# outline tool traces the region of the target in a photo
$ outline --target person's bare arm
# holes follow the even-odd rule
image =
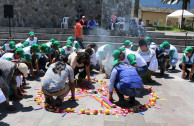
[[[35,61],[35,64],[38,75],[40,75],[39,67],[37,58]]]
[[[193,75],[194,71],[194,65],[192,65],[191,71],[189,75],[189,80],[192,80]]]
[[[185,73],[186,63],[183,63],[182,66],[182,78],[185,78],[186,77]]]
[[[35,78],[33,70],[32,62],[30,62],[28,63],[30,67],[31,73],[33,80]]]
[[[90,73],[90,67],[88,66],[86,66],[86,72],[88,80],[88,82],[91,86]]]
[[[70,86],[71,94],[71,98],[68,100],[73,100],[78,101],[78,98],[75,97],[75,86],[74,82],[70,82]]]
[[[131,65],[134,66],[136,68],[137,68],[137,64],[136,63]]]
[[[102,64],[102,60],[100,58],[99,62],[100,68],[99,74],[102,74],[103,73]]]

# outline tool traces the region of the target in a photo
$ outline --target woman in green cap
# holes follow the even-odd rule
[[[38,62],[39,58],[39,56],[40,55],[36,54],[40,52],[40,49],[38,44],[32,44],[32,46],[30,46],[23,48],[24,52],[24,58],[22,58],[23,61],[28,63],[29,66],[31,71],[32,78],[36,79],[35,78],[33,70],[33,65],[32,63],[33,61],[36,68],[38,75],[40,75]]]
[[[69,39],[66,44],[66,46],[62,47],[61,52],[62,55],[67,55],[68,56],[75,51],[77,51],[77,49],[73,47],[73,44]]]
[[[193,49],[192,47],[188,47],[183,51],[184,53],[182,57],[182,63],[179,64],[179,66],[182,71],[182,78],[189,78],[187,79],[192,80],[193,75],[194,71],[194,58]],[[191,68],[191,71],[188,70],[188,68]],[[187,75],[184,74],[187,73]]]
[[[130,40],[126,40],[124,43],[124,46],[122,46],[130,50],[135,51],[134,49],[133,42],[130,42]]]
[[[165,67],[166,72],[170,66],[172,66],[172,70],[175,70],[176,66],[176,64],[178,61],[178,52],[175,46],[174,46],[170,44],[168,44],[170,43],[166,41],[164,42],[159,46],[164,49],[166,53],[167,52],[170,56],[170,60],[166,62]]]
[[[111,47],[113,47],[109,44],[106,44],[98,48],[98,49],[96,53],[96,60],[100,62],[99,63],[100,67],[99,74],[102,74],[103,72],[103,67],[108,70],[105,75],[104,78],[105,79],[107,79],[110,72],[109,71],[109,67],[113,67],[109,65],[109,63],[108,64],[109,66],[107,68],[107,62],[109,62],[111,59],[111,62],[112,60],[111,65],[113,61],[113,58],[111,54],[112,53],[111,51]],[[109,59],[110,57],[110,60]]]
[[[30,31],[29,34],[29,38],[26,39],[27,43],[28,41],[30,46],[33,44],[39,44],[37,37],[35,37],[35,33],[32,31]]]
[[[152,42],[151,38],[150,37],[146,37],[145,39],[147,43],[147,47],[153,49],[155,52],[157,48],[157,47],[156,43]]]
[[[4,52],[2,53],[11,52],[12,52],[16,50],[15,42],[14,41],[10,41],[9,44],[4,44],[2,48],[2,49]]]

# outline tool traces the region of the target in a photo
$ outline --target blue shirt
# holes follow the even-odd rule
[[[74,82],[74,72],[72,68],[70,68],[72,67],[66,64],[66,66],[65,70],[63,70],[62,69],[61,74],[56,74],[53,72],[53,68],[54,68],[56,63],[54,64],[52,64],[49,68],[45,74],[45,75],[42,79],[43,86],[42,87],[49,92],[55,92],[60,91],[60,90],[65,88],[65,85],[68,78],[69,80],[69,82]]]
[[[96,21],[95,20],[92,20],[88,21],[88,26],[86,27],[95,27],[96,23]]]

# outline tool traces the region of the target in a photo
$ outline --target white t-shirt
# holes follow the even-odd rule
[[[138,28],[143,28],[144,24],[144,22],[141,22],[140,25],[138,21],[137,26],[138,24]]]
[[[96,59],[99,60],[100,60],[99,52],[104,52],[105,51],[105,47],[109,44],[106,44],[98,48],[97,52],[96,53]]]
[[[76,48],[72,47],[71,50],[68,50],[66,46],[62,47],[62,48],[65,52],[66,55],[69,55],[74,52]]]
[[[22,43],[18,43],[17,45],[16,43],[16,48],[22,48]]]
[[[121,23],[125,22],[125,17],[118,17],[117,20]]]
[[[173,50],[176,52],[174,54],[173,57],[170,58],[174,58],[178,59],[178,52],[176,48],[172,45],[170,43],[170,48],[165,50],[165,53],[166,51],[169,55],[170,53],[170,51]]]
[[[15,60],[14,55],[14,53],[6,53],[0,58],[6,60],[8,58],[12,58],[10,59]]]
[[[3,51],[7,52],[10,51],[14,51],[14,49],[12,49],[8,46],[10,45],[8,44],[3,45],[5,46],[5,50]]]
[[[29,40],[31,39],[29,38],[25,40],[29,42],[29,46],[31,46],[33,44],[37,44],[38,39],[37,39],[35,36],[33,41]]]
[[[136,52],[132,51],[128,49],[125,49],[125,57],[124,62],[127,62],[129,65],[130,63],[127,57],[129,54],[134,54],[136,58],[137,67],[142,67],[147,65],[146,61],[143,59],[143,57]]]
[[[151,42],[150,45],[146,45],[149,46],[147,47],[153,49],[155,52],[157,48],[157,45],[153,42]]]
[[[152,71],[157,71],[158,69],[158,61],[156,57],[156,54],[154,50],[149,48],[147,52],[144,52],[140,49],[137,50],[137,53],[140,54],[147,63],[149,62],[149,66],[148,69]]]

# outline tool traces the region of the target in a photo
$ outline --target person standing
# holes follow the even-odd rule
[[[82,16],[82,20],[81,18],[80,22],[83,28],[83,33],[84,35],[87,34],[87,21],[85,16]]]
[[[80,23],[78,18],[75,19],[76,25],[74,26],[75,32],[76,42],[77,40],[82,49],[86,49],[85,48],[82,42],[83,42],[83,28],[81,24],[82,23]]]

